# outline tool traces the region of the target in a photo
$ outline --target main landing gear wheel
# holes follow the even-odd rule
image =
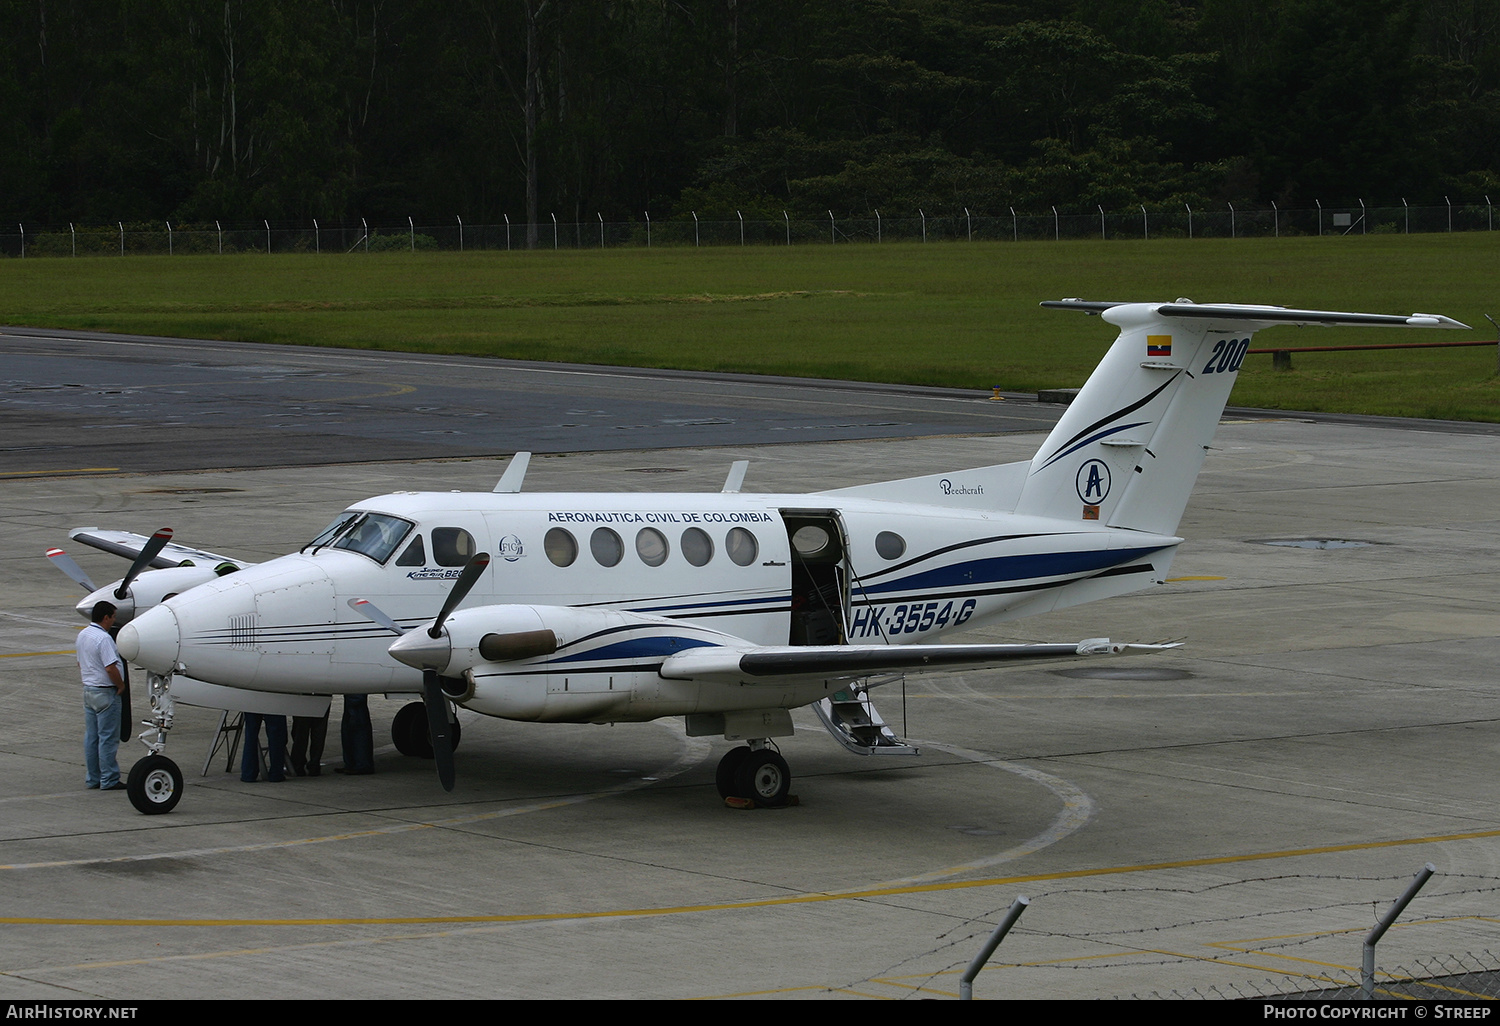
[[[749,799],[761,806],[775,809],[784,806],[787,802],[791,784],[791,775],[786,761],[777,753],[769,749],[749,751],[749,755],[739,763],[735,776],[737,795]]]
[[[716,785],[721,798],[742,797],[735,784],[737,771],[741,763],[753,753],[750,748],[742,746],[731,749],[721,760],[716,771]]]
[[[413,702],[401,707],[392,721],[392,738],[397,749],[401,754],[413,757],[431,759],[434,755],[426,710],[423,702]],[[449,722],[453,749],[457,748],[461,733],[461,726],[456,719]]]
[[[132,804],[140,813],[148,815],[165,814],[174,809],[181,797],[184,785],[181,771],[172,759],[159,755],[150,755],[135,764],[127,777],[127,793]]]

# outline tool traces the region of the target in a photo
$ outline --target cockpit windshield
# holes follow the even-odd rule
[[[383,514],[357,511],[348,511],[340,516],[309,543],[315,551],[324,546],[351,550],[365,555],[379,563],[384,564],[412,529],[414,524],[403,519]]]

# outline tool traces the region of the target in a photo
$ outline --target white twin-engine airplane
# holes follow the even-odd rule
[[[126,579],[92,593],[77,606],[86,615],[97,599],[117,602],[120,653],[148,673],[153,716],[141,738],[151,752],[128,775],[131,800],[144,813],[167,812],[182,795],[182,773],[162,753],[176,698],[192,704],[276,714],[322,715],[333,694],[414,693],[424,698],[401,709],[392,728],[398,750],[435,756],[442,785],[452,790],[457,723],[451,706],[520,721],[613,723],[682,715],[688,734],[747,741],[724,756],[716,772],[720,794],[770,807],[786,803],[792,775],[770,739],[793,734],[790,710],[811,704],[833,737],[856,754],[913,752],[873,710],[867,690],[910,673],[1099,654],[1160,651],[1172,645],[1130,645],[1095,639],[1057,644],[932,644],[952,630],[1041,613],[1162,583],[1180,539],[1174,534],[1254,330],[1281,324],[1464,328],[1446,316],[1361,314],[1256,306],[1068,301],[1042,305],[1098,315],[1121,329],[1118,338],[1032,460],[804,494],[742,494],[745,463],[735,463],[721,494],[522,493],[528,453],[516,456],[492,493],[393,493],[355,504],[297,552],[255,566],[170,543],[170,530],[152,537],[82,528],[72,538],[136,559]],[[91,588],[72,560],[53,550],[64,571]]]

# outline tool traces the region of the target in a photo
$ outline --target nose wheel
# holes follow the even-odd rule
[[[127,779],[127,794],[133,806],[142,814],[151,815],[168,813],[176,806],[181,797],[183,789],[183,779],[181,771],[174,761],[164,756],[153,754],[138,761],[132,768]]]
[[[787,763],[778,753],[769,748],[738,747],[727,753],[721,760],[716,771],[716,785],[721,797],[749,800],[758,806],[774,808],[785,806],[788,802],[791,783],[791,774]]]

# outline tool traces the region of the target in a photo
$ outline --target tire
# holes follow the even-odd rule
[[[791,783],[791,775],[786,761],[777,753],[768,749],[753,752],[738,765],[735,776],[735,785],[737,796],[749,799],[762,807],[776,808],[787,804]]]
[[[412,702],[399,709],[392,723],[392,736],[394,744],[400,753],[412,757],[430,759],[434,757],[425,705],[421,702]],[[452,749],[457,750],[461,735],[461,726],[455,718],[449,724]]]
[[[180,800],[184,786],[181,771],[172,759],[159,755],[150,755],[134,764],[127,779],[127,792],[132,805],[141,813],[147,815],[165,814],[173,810]]]
[[[391,729],[393,742],[400,753],[406,756],[429,759],[433,758],[433,751],[429,733],[425,705],[421,702],[412,702],[402,707],[393,719]]]
[[[720,760],[716,772],[716,786],[721,798],[740,796],[736,783],[736,778],[739,767],[753,752],[747,747],[741,746],[732,749]]]

